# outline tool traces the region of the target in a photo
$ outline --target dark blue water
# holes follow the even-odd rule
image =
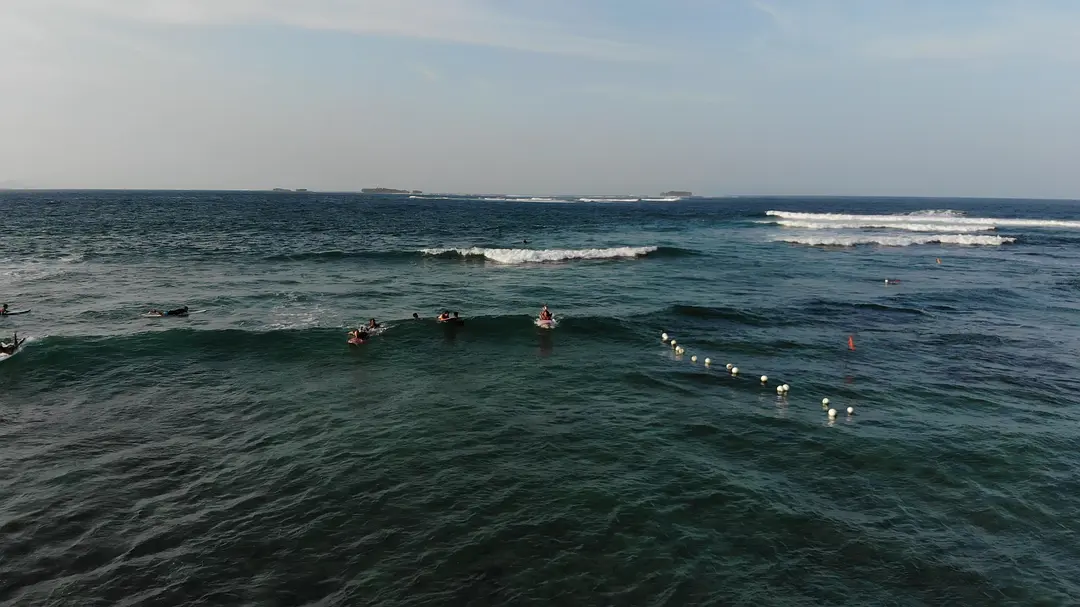
[[[167,192],[0,192],[0,299],[29,314],[0,318],[0,334],[31,338],[16,356],[0,361],[0,605],[686,605],[1071,605],[1080,594],[1080,414],[1078,408],[1080,204],[1038,201],[785,198],[692,199],[673,202],[531,202],[444,197],[405,198],[315,194]],[[347,346],[345,331],[374,316],[387,327],[361,347]],[[185,318],[144,318],[147,309],[186,306],[197,313]],[[532,321],[546,302],[560,323],[551,331]],[[443,308],[463,314],[461,327],[433,322]],[[660,341],[669,332],[685,354]]]

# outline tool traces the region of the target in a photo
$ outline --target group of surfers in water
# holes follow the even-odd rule
[[[372,331],[382,326],[372,317],[365,327],[356,329],[348,333],[350,342],[362,343],[370,338]],[[457,311],[452,312],[445,310],[436,317],[436,321],[442,323],[450,323],[458,325],[464,325],[464,320]],[[538,319],[542,321],[552,321],[554,318],[552,313],[546,304],[544,304],[539,314]],[[418,313],[413,313],[411,317],[415,320],[422,320]]]

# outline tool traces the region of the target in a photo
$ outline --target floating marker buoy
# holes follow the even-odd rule
[[[853,336],[849,334],[848,342],[848,346],[850,351],[855,351],[856,348],[853,340]]]
[[[847,413],[849,416],[854,414],[854,408],[852,407],[848,407],[847,409]]]
[[[776,390],[777,394],[782,395],[784,394],[783,386],[777,386]]]
[[[731,363],[728,363],[726,366],[727,369],[730,370],[735,366]]]
[[[739,371],[738,367],[733,367],[731,370],[732,375],[738,375]]]
[[[827,398],[824,398],[822,401],[822,405],[824,406],[828,406],[830,402],[831,401]]]
[[[763,384],[768,382],[768,376],[766,375],[762,375],[760,378],[761,383],[763,383]]]
[[[834,409],[830,409],[828,412],[828,416],[831,418],[835,418],[838,412]]]
[[[692,356],[691,359],[692,362],[697,362],[697,356],[695,355],[696,356]]]
[[[674,339],[670,341],[670,345],[674,348],[677,346],[677,342]]]
[[[790,386],[787,384],[783,384],[782,388],[785,393],[786,393],[790,390]]]
[[[661,334],[661,337],[663,341],[667,341],[669,337],[667,333],[665,332]]]
[[[706,366],[710,366],[711,364],[711,360],[710,358],[706,358],[704,361],[704,363]]]

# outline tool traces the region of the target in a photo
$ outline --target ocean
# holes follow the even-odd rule
[[[0,335],[30,338],[21,351],[0,363],[0,605],[1075,605],[1080,598],[1080,328],[1080,203],[1054,201],[795,197],[662,200],[216,192],[0,192],[0,299],[25,314],[0,318]],[[346,345],[346,332],[374,317],[387,328],[361,346]],[[540,330],[533,322],[542,303],[551,306],[559,326]],[[188,318],[145,318],[145,311],[188,305]],[[434,322],[442,310],[461,312],[461,327]]]

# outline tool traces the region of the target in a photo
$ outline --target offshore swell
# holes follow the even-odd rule
[[[7,604],[533,604],[1067,604],[1078,594],[1077,443],[1077,206],[1026,201],[754,199],[621,203],[396,199],[359,196],[87,192],[0,195],[9,235],[2,243],[0,281],[7,302],[34,312],[0,320],[0,329],[32,337],[24,351],[0,364],[0,602]],[[345,346],[344,331],[373,315],[390,326],[361,349]],[[177,304],[208,311],[183,319],[141,319],[144,310]],[[560,322],[552,332],[531,325],[540,302],[550,304]],[[443,307],[463,312],[464,327],[439,327],[430,317]],[[830,423],[819,402],[824,398],[858,413]],[[786,400],[756,380],[760,373],[793,386]],[[665,329],[689,351],[679,358],[657,340]],[[1010,242],[947,242],[957,235],[1009,237]],[[737,363],[744,377],[731,377],[724,364]]]

